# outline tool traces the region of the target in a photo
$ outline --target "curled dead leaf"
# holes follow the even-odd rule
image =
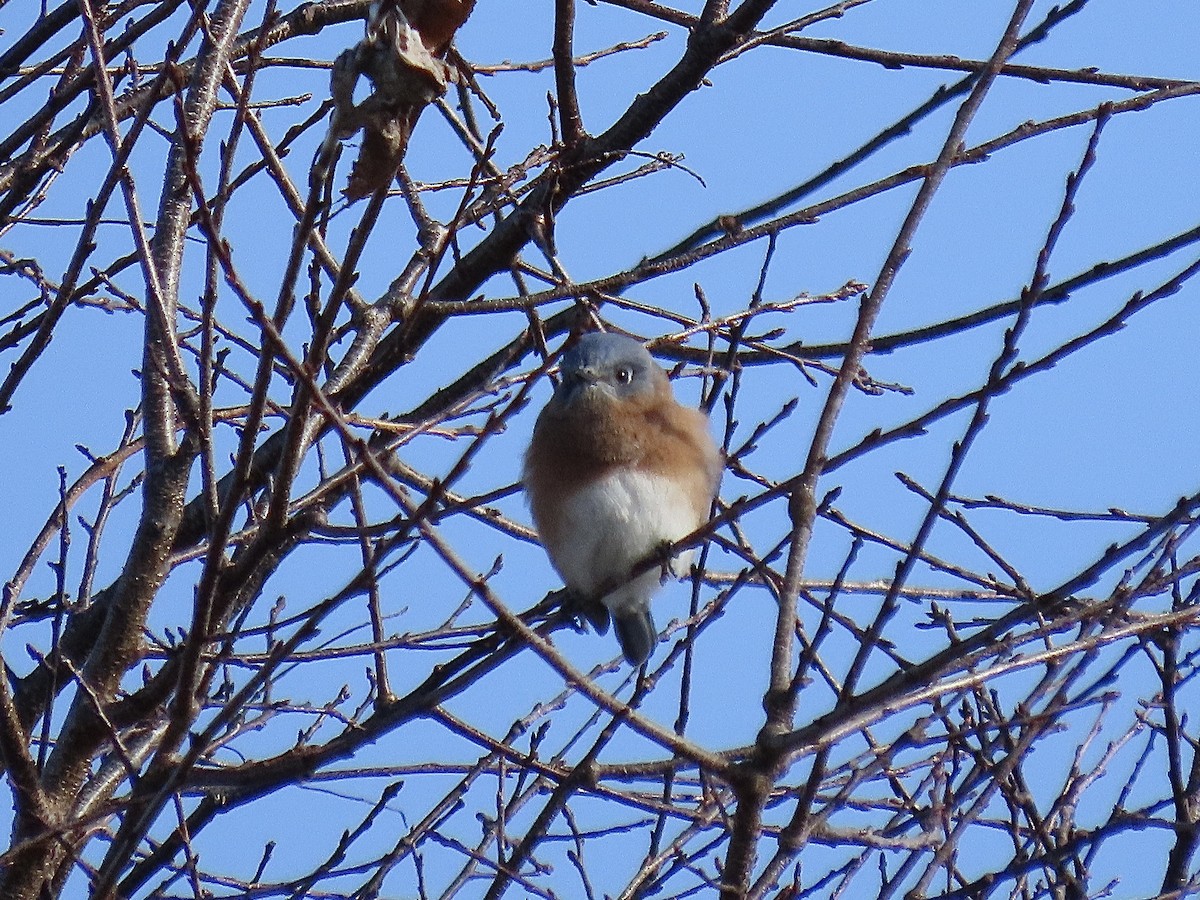
[[[455,73],[444,60],[455,33],[471,13],[475,0],[378,0],[371,7],[363,40],[337,57],[331,79],[331,95],[336,106],[331,125],[336,139],[344,140],[363,130],[363,141],[344,193],[349,199],[358,199],[390,184],[406,150],[414,125],[425,106],[444,94]],[[360,105],[352,100],[359,76],[366,76],[374,90]]]

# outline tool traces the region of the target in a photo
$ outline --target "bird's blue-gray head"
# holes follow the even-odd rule
[[[585,335],[561,359],[562,380],[554,399],[565,404],[597,391],[600,396],[625,399],[656,392],[666,379],[665,374],[640,342],[619,334],[594,332]]]

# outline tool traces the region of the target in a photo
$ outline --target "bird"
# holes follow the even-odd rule
[[[613,332],[589,332],[562,355],[560,384],[538,417],[524,462],[523,483],[538,534],[552,565],[599,633],[606,633],[610,616],[625,660],[638,667],[649,659],[658,638],[649,603],[668,573],[680,578],[690,570],[693,551],[684,551],[661,566],[630,577],[634,567],[707,523],[724,461],[710,433],[706,414],[677,402],[666,373],[639,341]]]

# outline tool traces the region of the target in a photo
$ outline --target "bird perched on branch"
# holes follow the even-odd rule
[[[658,639],[649,604],[667,571],[681,577],[691,566],[692,550],[682,552],[669,563],[633,574],[634,568],[706,523],[722,467],[721,455],[710,434],[705,414],[677,403],[667,376],[638,341],[611,333],[590,333],[581,338],[561,359],[561,383],[538,419],[525,461],[524,482],[537,530],[552,563],[599,632],[607,631],[610,613],[624,657],[633,665],[645,663]]]

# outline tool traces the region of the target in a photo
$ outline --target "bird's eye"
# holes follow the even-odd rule
[[[623,366],[616,369],[615,376],[617,382],[622,385],[627,385],[633,380],[633,372],[631,368]]]

